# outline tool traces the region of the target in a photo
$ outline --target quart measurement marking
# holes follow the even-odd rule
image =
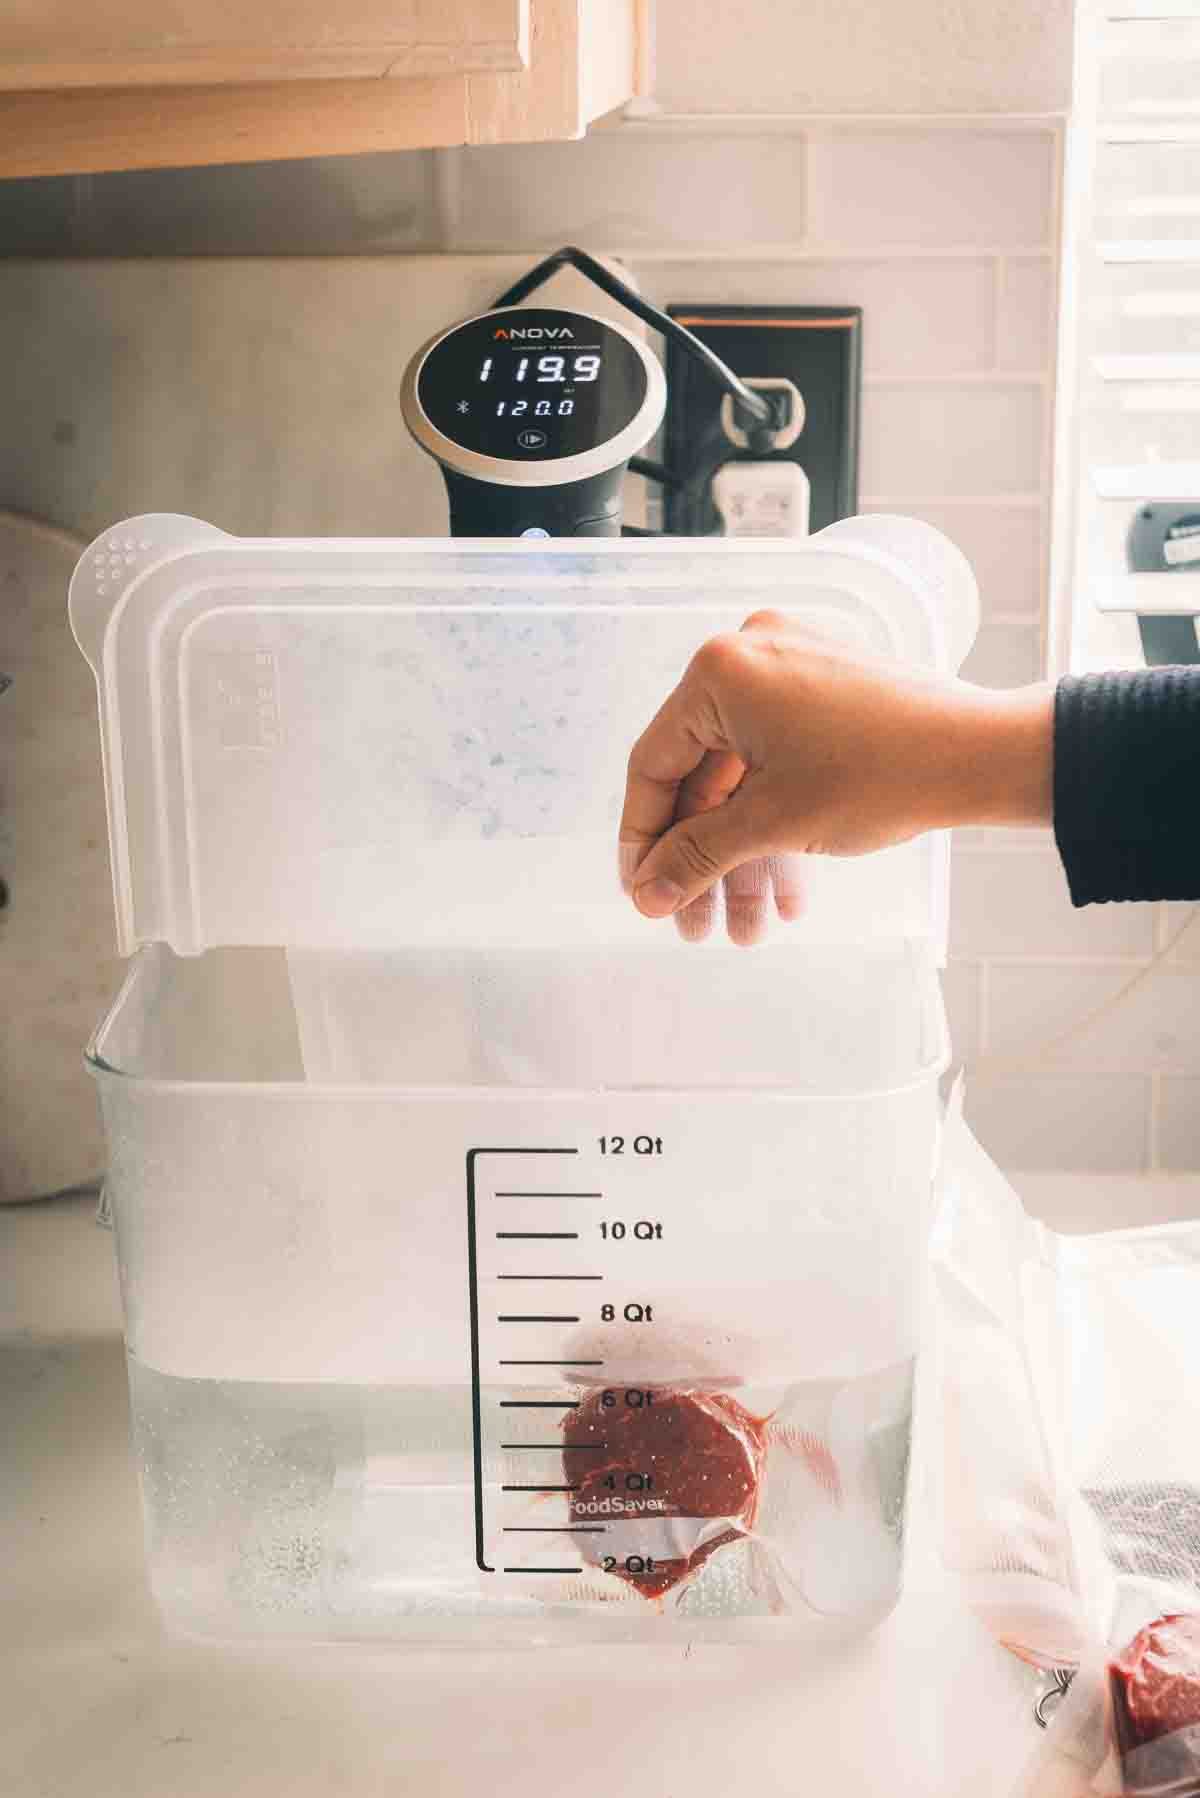
[[[500,1402],[500,1408],[546,1408],[550,1409],[579,1408],[581,1401],[543,1401],[509,1400]]]
[[[514,1191],[496,1192],[496,1199],[552,1198],[557,1199],[594,1198],[598,1199],[603,1197],[602,1192]]]
[[[580,1233],[568,1231],[558,1232],[542,1232],[496,1231],[496,1240],[578,1240]]]
[[[582,1525],[580,1526],[504,1526],[503,1533],[606,1533],[606,1525]]]
[[[501,1323],[577,1323],[582,1320],[578,1315],[555,1314],[498,1314],[497,1321]]]
[[[551,1366],[574,1367],[600,1367],[604,1365],[603,1360],[572,1359],[501,1359],[497,1364],[501,1366]]]
[[[501,1281],[600,1281],[605,1277],[598,1274],[501,1274],[496,1277]]]
[[[554,1452],[561,1452],[568,1447],[571,1451],[585,1450],[600,1452],[606,1450],[608,1445],[587,1443],[577,1444],[558,1442],[553,1444],[503,1443],[499,1445],[502,1450],[530,1450]]]
[[[505,1492],[529,1492],[540,1493],[571,1492],[581,1490],[579,1484],[571,1485],[558,1484],[550,1485],[525,1484],[506,1484],[500,1489]]]
[[[582,1566],[564,1567],[532,1567],[506,1566],[501,1570],[506,1573],[523,1574],[547,1574],[572,1575],[581,1574],[585,1571]]]

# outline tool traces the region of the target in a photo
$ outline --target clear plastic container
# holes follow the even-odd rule
[[[974,587],[958,553],[925,526],[858,520],[799,546],[643,545],[526,552],[522,544],[240,544],[187,520],[135,520],[82,558],[71,613],[99,677],[119,922],[133,968],[90,1050],[104,1112],[152,1586],[171,1626],[216,1637],[616,1639],[832,1637],[870,1627],[899,1593],[917,1312],[947,1048],[936,966],[944,949],[944,845],[812,871],[810,913],[755,951],[689,944],[632,916],[609,867],[627,745],[698,642],[767,602],[888,653],[949,667],[973,633]]]

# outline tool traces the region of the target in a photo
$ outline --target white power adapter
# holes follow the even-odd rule
[[[712,496],[729,537],[801,537],[809,535],[811,489],[807,474],[793,461],[781,459],[764,461],[733,461],[722,465],[712,480]]]

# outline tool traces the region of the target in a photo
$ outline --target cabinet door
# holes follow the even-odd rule
[[[497,71],[371,79],[341,76],[203,85],[119,85],[0,92],[0,178],[334,155],[413,148],[570,138],[581,136],[591,121],[641,92],[640,75],[647,66],[647,0],[521,0],[529,14],[528,67]],[[473,12],[481,0],[466,0],[457,10]]]
[[[529,63],[529,0],[341,0],[202,0],[110,0],[100,8],[86,0],[21,0],[0,10],[0,90],[28,90],[248,83],[293,79],[403,77],[521,70]]]

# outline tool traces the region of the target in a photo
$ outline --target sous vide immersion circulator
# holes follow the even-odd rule
[[[439,334],[418,351],[406,370],[402,390],[402,414],[413,437],[441,466],[448,493],[452,536],[617,536],[621,529],[621,486],[627,463],[659,429],[666,406],[666,380],[658,359],[638,338],[613,322],[573,310],[510,305],[468,319]]]

